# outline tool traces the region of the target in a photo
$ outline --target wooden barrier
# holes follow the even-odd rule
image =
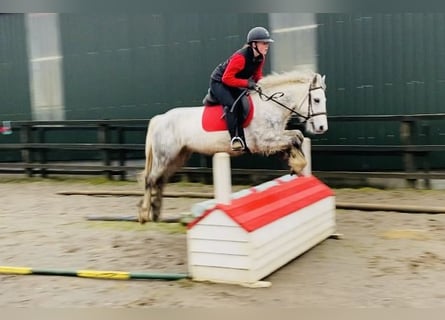
[[[187,238],[189,273],[194,280],[238,284],[251,287],[270,286],[269,282],[260,280],[330,236],[335,232],[335,197],[331,189],[312,176],[300,177],[287,175],[241,192],[231,198],[230,203],[207,203],[195,210],[196,219],[188,225]]]

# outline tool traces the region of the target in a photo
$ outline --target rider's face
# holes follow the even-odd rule
[[[262,55],[266,55],[268,51],[270,42],[265,42],[259,41],[261,42],[256,42],[257,49]]]

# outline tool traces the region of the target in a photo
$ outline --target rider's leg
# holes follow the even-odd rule
[[[224,106],[224,115],[229,133],[231,137],[232,138],[237,136],[237,124],[238,122],[235,114],[231,112],[230,111],[231,106]]]
[[[236,109],[237,115],[237,133],[240,138],[241,139],[244,146],[243,149],[247,149],[247,145],[244,133],[243,124],[243,114],[242,105],[238,105]]]
[[[231,140],[231,146],[232,150],[243,150],[245,146],[244,141],[239,137],[238,130],[238,119],[235,112],[230,112],[231,106],[224,106],[225,116],[226,121]]]
[[[231,139],[232,145],[232,149],[234,149],[233,146],[234,143],[237,143],[237,150],[247,150],[248,151],[244,134],[243,125],[243,114],[242,97],[246,94],[246,90],[240,91],[238,88],[236,91],[232,92],[232,96],[236,97],[231,109],[232,113],[235,115],[236,121],[236,137]]]
[[[235,101],[238,96],[237,92],[232,92],[232,90],[220,82],[212,81],[210,84],[211,89],[213,94],[224,107],[224,117],[225,117],[230,137],[231,146],[233,150],[243,150],[245,145],[243,140],[238,137],[238,111],[237,113],[238,106],[235,106],[234,110],[231,112],[232,107]]]

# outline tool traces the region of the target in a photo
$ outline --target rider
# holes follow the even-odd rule
[[[239,151],[247,149],[242,124],[242,109],[237,102],[233,109],[232,106],[239,96],[245,92],[246,88],[252,90],[256,88],[256,82],[261,79],[263,75],[262,71],[270,43],[273,42],[267,29],[263,27],[254,27],[248,32],[246,44],[240,49],[235,52],[225,61],[217,66],[212,73],[210,78],[210,92],[224,107],[225,117],[230,135],[231,139],[231,146],[232,150]]]

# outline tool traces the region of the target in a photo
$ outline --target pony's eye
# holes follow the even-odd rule
[[[318,98],[314,98],[314,102],[317,103],[321,102],[320,101],[320,99]]]

